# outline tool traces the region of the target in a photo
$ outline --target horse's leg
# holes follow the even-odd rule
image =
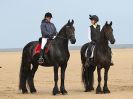
[[[96,90],[96,94],[101,94],[102,93],[101,84],[101,68],[97,66],[97,70],[98,78],[98,85]]]
[[[28,78],[28,83],[30,90],[31,93],[36,93],[36,90],[34,84],[34,78],[35,72],[36,72],[38,68],[38,64],[33,64],[32,70],[31,70],[29,75]]]
[[[110,93],[110,89],[109,91],[107,84],[108,77],[108,73],[110,66],[106,68],[105,67],[104,78],[104,83],[103,92],[106,93]]]
[[[58,88],[58,70],[59,66],[57,65],[56,65],[54,67],[54,80],[55,84],[53,90],[53,95],[59,94],[60,92]]]
[[[61,66],[61,83],[60,90],[63,95],[67,94],[67,92],[65,88],[64,82],[65,78],[65,69],[66,71],[67,64],[65,64]]]

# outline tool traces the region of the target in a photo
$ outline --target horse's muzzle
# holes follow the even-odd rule
[[[116,40],[114,39],[109,42],[112,44],[114,44]]]
[[[70,40],[71,44],[75,44],[76,42],[76,38],[74,37],[73,36]]]

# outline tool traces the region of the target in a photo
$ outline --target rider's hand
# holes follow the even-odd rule
[[[50,34],[50,37],[48,38],[53,39],[54,35],[53,37],[53,34]]]
[[[97,43],[94,41],[90,42],[94,45]]]
[[[55,39],[57,37],[55,36],[52,38]]]

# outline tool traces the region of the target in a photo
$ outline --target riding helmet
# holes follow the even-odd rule
[[[49,12],[48,11],[45,15],[45,19],[47,17],[51,17],[52,19],[52,14]]]
[[[90,20],[94,20],[98,22],[99,20],[98,16],[94,15],[89,15],[89,18]]]

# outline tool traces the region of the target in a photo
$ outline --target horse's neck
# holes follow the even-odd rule
[[[57,34],[57,35],[55,39],[55,42],[59,44],[60,47],[65,47],[63,48],[68,49],[68,40],[65,34],[65,32],[61,31]]]
[[[108,48],[108,41],[105,37],[105,34],[103,30],[102,29],[99,41],[97,43],[98,47],[102,49]]]

